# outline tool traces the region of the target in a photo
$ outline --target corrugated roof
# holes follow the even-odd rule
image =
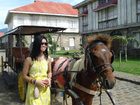
[[[27,5],[17,8],[11,10],[9,11],[14,11],[29,12],[33,12],[44,13],[57,14],[72,15],[78,15],[78,13],[77,9],[73,9],[72,5],[65,3],[51,2],[49,2],[45,1],[47,2],[43,1],[37,1],[31,4]]]

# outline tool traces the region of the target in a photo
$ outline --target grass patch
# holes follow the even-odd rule
[[[116,71],[119,71],[133,74],[138,75],[140,75],[140,60],[136,59],[128,59],[128,61],[127,62],[123,61],[120,63],[119,60],[115,60],[113,63],[113,66]]]
[[[122,60],[122,62],[120,64],[119,59],[115,59],[114,63],[113,61],[113,66],[116,72],[117,71],[124,72],[133,74],[138,75],[140,75],[140,59],[128,59],[128,60],[126,63],[125,60]],[[60,50],[62,51],[57,51],[56,54],[50,56],[54,58],[61,56],[72,57],[76,56],[76,57],[80,55],[81,55],[79,50],[68,50],[70,51]]]

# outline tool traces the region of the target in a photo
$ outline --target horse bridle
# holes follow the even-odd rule
[[[102,86],[103,81],[101,79],[101,75],[100,74],[104,71],[108,69],[106,68],[111,68],[113,73],[114,69],[112,66],[112,64],[110,64],[113,62],[114,56],[114,54],[111,50],[113,57],[112,59],[111,59],[111,63],[104,63],[104,64],[99,65],[95,66],[92,59],[90,58],[92,58],[91,55],[91,48],[95,47],[97,44],[105,44],[101,42],[97,42],[95,43],[94,44],[90,46],[91,45],[87,46],[85,52],[87,53],[85,53],[89,61],[91,67],[94,73],[95,72],[96,73],[98,77],[97,78],[94,82],[93,80],[93,85],[95,83],[99,83],[100,85],[100,95],[99,93],[100,99],[100,105],[101,105],[101,100],[102,88],[103,84]],[[105,91],[109,97],[113,105],[115,105],[115,103],[113,99],[107,90],[105,88]],[[98,71],[99,70],[101,71]]]
[[[97,42],[92,45],[88,45],[86,48],[85,53],[87,57],[90,64],[90,66],[92,69],[91,70],[97,74],[98,75],[99,75],[108,68],[110,67],[112,70],[113,72],[114,70],[111,63],[106,63],[99,65],[95,66],[93,62],[94,62],[92,59],[92,54],[91,56],[92,52],[91,54],[91,48],[92,48],[99,44],[105,44],[101,42]],[[87,66],[87,65],[86,64],[86,66]],[[101,68],[101,69],[100,70],[100,68]]]

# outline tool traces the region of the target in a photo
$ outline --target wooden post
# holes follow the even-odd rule
[[[3,74],[4,67],[3,64],[4,66],[3,57],[2,55],[1,58],[1,69]]]

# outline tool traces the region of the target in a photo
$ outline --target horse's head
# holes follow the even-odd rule
[[[89,44],[86,49],[86,60],[87,70],[90,70],[90,72],[94,73],[100,81],[102,86],[107,89],[110,89],[114,87],[115,81],[116,83],[115,76],[113,74],[113,70],[112,63],[114,58],[114,54],[110,51],[110,46],[111,42],[110,37],[102,36],[98,36],[96,39],[89,43]]]

